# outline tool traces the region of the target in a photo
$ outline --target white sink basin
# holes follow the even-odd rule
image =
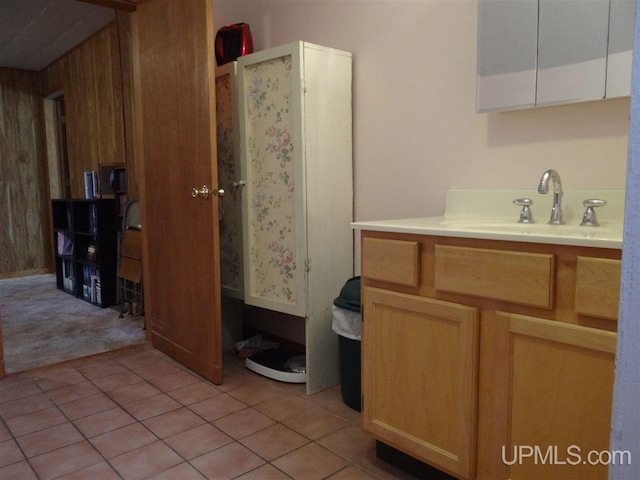
[[[464,219],[465,220],[446,220],[439,223],[444,227],[453,230],[487,232],[556,237],[587,238],[619,238],[622,234],[622,225],[602,225],[598,227],[591,227],[575,225],[552,225],[545,223],[527,223],[507,222]]]
[[[545,223],[521,224],[516,221],[504,221],[493,219],[482,220],[469,218],[424,217],[403,219],[352,223],[355,229],[446,236],[511,241],[569,245],[618,249],[622,248],[623,227],[621,222],[601,222],[600,227],[583,227],[575,224],[559,225],[550,225]]]
[[[565,225],[550,225],[546,223],[551,207],[552,198],[539,198],[536,190],[454,190],[447,191],[446,207],[444,216],[439,216],[360,222],[353,222],[354,229],[419,234],[536,243],[543,243],[605,248],[622,249],[624,209],[624,190],[569,190],[564,192],[564,213]],[[584,211],[583,200],[589,198],[605,198],[608,205],[598,212],[599,227],[583,227],[579,225]],[[512,204],[512,199],[521,197],[535,198],[534,213],[537,223],[529,224],[521,224],[517,222],[519,210]]]

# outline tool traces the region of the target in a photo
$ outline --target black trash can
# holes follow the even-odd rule
[[[345,404],[357,411],[361,411],[361,322],[360,277],[354,277],[348,280],[340,292],[340,296],[335,299],[332,307],[333,319],[332,325],[333,329],[339,336],[339,362],[342,400]]]

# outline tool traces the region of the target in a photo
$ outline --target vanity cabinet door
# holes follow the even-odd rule
[[[478,461],[480,478],[495,478],[519,480],[530,479],[607,479],[607,468],[605,464],[590,465],[598,457],[587,457],[590,451],[602,452],[608,450],[609,444],[616,338],[616,334],[612,332],[528,316],[501,312],[496,312],[482,317],[480,423]]]
[[[536,105],[540,106],[604,98],[607,66],[607,48],[609,24],[609,0],[592,0],[585,2],[577,2],[573,0],[540,0],[539,7],[538,58],[537,93]]]
[[[468,306],[374,288],[364,287],[363,292],[362,364],[363,394],[363,428],[385,443],[418,459],[461,478],[474,478],[475,467],[477,382],[479,330],[479,309]]]
[[[631,78],[636,7],[636,0],[611,0],[610,8],[608,58],[607,65],[607,74],[606,97],[611,98],[630,95],[631,89]]]
[[[525,108],[535,106],[536,94],[536,77],[538,18],[538,0],[480,0],[478,6],[477,112],[484,112],[499,110]]]

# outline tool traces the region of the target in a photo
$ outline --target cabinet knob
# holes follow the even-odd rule
[[[213,189],[209,189],[205,184],[199,190],[196,186],[192,188],[192,197],[195,198],[201,197],[203,200],[208,198],[210,194],[220,196],[218,197],[223,197],[225,192],[222,188]]]

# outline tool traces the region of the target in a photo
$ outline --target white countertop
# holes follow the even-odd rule
[[[548,217],[551,210],[552,195],[543,196],[534,191],[512,190],[451,190],[447,192],[446,210],[443,216],[359,222],[352,223],[353,229],[364,230],[456,237],[553,244],[618,249],[622,248],[624,205],[624,190],[576,190],[564,192],[563,202],[566,225],[547,225]],[[607,205],[596,210],[600,226],[595,227],[580,226],[583,210],[582,201],[588,198],[599,198],[607,201]],[[520,208],[511,203],[513,198],[530,197],[534,202],[532,207],[536,223],[530,224],[518,223]]]

